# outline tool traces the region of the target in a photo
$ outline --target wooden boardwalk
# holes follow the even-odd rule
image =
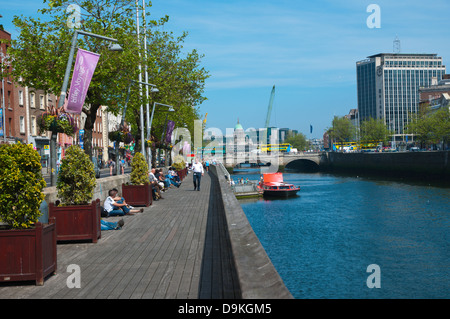
[[[122,230],[102,231],[102,237],[97,244],[85,243],[57,244],[58,263],[57,274],[47,278],[43,286],[36,286],[32,283],[22,283],[0,284],[0,298],[91,299],[187,299],[210,298],[239,298],[240,294],[233,262],[229,249],[228,233],[223,227],[221,209],[216,203],[217,188],[206,173],[202,180],[202,191],[193,191],[192,174],[189,174],[180,188],[173,188],[162,195],[165,199],[155,202],[142,213],[124,217],[125,225]],[[67,280],[72,273],[67,271],[68,265],[78,265],[81,270],[81,288],[68,288]],[[109,221],[118,221],[119,217],[105,219]]]

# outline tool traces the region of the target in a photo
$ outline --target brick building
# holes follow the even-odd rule
[[[12,82],[12,78],[9,74],[11,70],[11,66],[8,60],[7,51],[9,44],[7,43],[0,43],[0,63],[2,70],[6,72],[7,74],[2,80],[0,91],[1,110],[0,131],[1,131],[0,135],[2,139],[8,142],[15,142],[16,132],[14,108],[14,83]],[[5,31],[0,29],[0,39],[11,41],[11,34]]]
[[[32,144],[41,156],[41,162],[44,169],[49,166],[49,148],[51,133],[47,132],[40,134],[38,125],[41,115],[51,107],[57,107],[59,96],[29,87],[24,87],[19,84],[10,76],[6,76],[2,81],[0,88],[0,110],[1,114],[0,119],[0,139],[12,143],[19,141],[23,143]],[[108,147],[109,141],[107,137],[108,126],[103,124],[108,122],[108,117],[104,107],[98,109],[96,121],[94,125],[92,141],[93,155],[98,158],[108,158]],[[57,139],[58,147],[57,151],[58,159],[64,158],[65,151],[69,146],[75,144],[82,145],[85,116],[83,113],[80,115],[74,115],[75,120],[80,131],[72,138],[64,134],[59,134]],[[0,39],[8,41],[0,44],[0,62],[3,69],[10,72],[13,66],[9,62],[6,54],[12,34],[0,29]],[[103,134],[106,127],[106,144]],[[6,137],[3,137],[4,130]],[[4,101],[4,111],[2,107]]]

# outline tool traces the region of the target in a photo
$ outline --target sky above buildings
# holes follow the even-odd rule
[[[238,118],[244,129],[264,127],[272,86],[277,86],[270,124],[277,127],[295,129],[310,137],[321,138],[325,130],[330,127],[333,117],[347,115],[352,108],[357,108],[356,93],[356,62],[374,54],[393,52],[393,42],[397,35],[401,42],[401,53],[436,53],[443,58],[445,65],[450,61],[450,37],[448,32],[450,7],[449,0],[392,0],[388,1],[334,0],[302,1],[296,0],[189,0],[154,0],[149,11],[153,20],[168,14],[170,19],[163,29],[179,35],[183,30],[189,33],[183,47],[188,51],[194,49],[205,55],[201,63],[212,75],[206,82],[205,96],[209,99],[200,106],[202,117],[208,112],[207,127],[220,129],[225,135],[227,128],[234,128]],[[37,9],[45,6],[38,0],[0,1],[0,13],[3,17],[0,22],[14,37],[15,31],[11,22],[14,15],[36,16]],[[376,4],[380,11],[374,11],[370,4]],[[310,125],[314,127],[310,135]]]

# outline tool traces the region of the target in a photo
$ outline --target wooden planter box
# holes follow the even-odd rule
[[[89,205],[63,206],[55,206],[53,202],[49,204],[49,217],[52,218],[52,217],[56,218],[57,241],[71,241],[90,240],[95,244],[101,236],[101,210],[100,201],[98,198]]]
[[[122,196],[129,205],[134,206],[143,206],[147,207],[152,205],[152,185],[148,184],[142,185],[130,185],[122,184]]]
[[[49,224],[36,223],[36,227],[32,229],[16,230],[0,230],[0,282],[31,281],[35,281],[37,285],[42,286],[45,278],[51,274],[56,272],[57,267],[56,238],[56,225],[54,219],[50,219]]]
[[[178,176],[179,176],[181,181],[183,181],[187,175],[187,168],[184,169],[179,171],[177,171]]]

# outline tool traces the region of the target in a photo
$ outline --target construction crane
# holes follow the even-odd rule
[[[273,104],[275,93],[275,85],[274,85],[272,90],[269,103],[268,110],[265,123],[265,128],[268,128],[270,123],[270,119],[273,106]]]

